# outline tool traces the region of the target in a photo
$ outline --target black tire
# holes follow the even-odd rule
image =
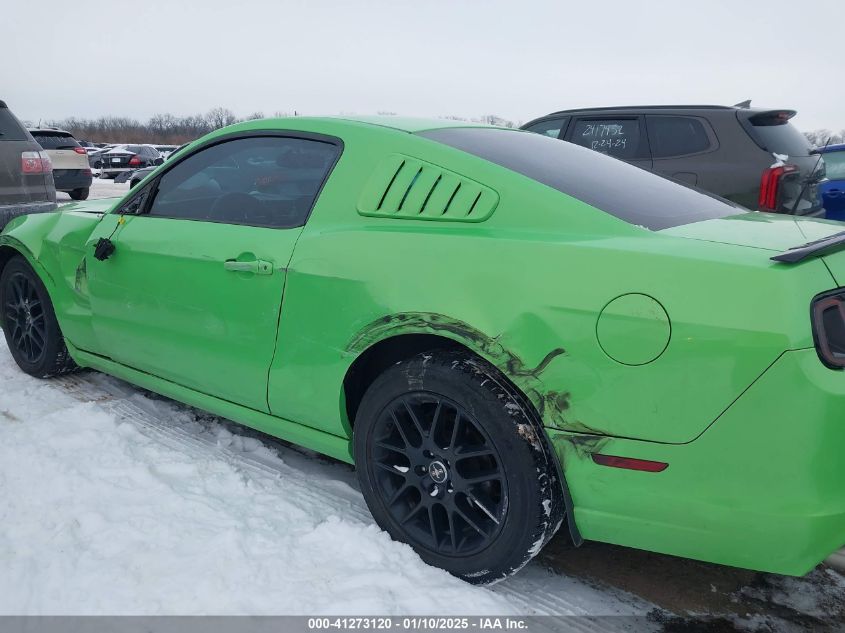
[[[47,291],[40,279],[23,257],[18,255],[10,259],[0,275],[0,320],[8,347],[15,361],[24,372],[39,378],[45,378],[69,372],[77,367],[68,352]]]
[[[462,352],[433,351],[395,364],[378,377],[366,391],[356,416],[353,441],[358,477],[365,500],[378,524],[396,540],[410,544],[426,562],[474,584],[492,583],[520,570],[559,529],[565,513],[562,485],[539,421],[523,397],[492,365]]]
[[[79,188],[69,192],[70,197],[74,200],[85,200],[88,198],[90,190],[89,188]]]

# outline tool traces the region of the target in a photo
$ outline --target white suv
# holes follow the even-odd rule
[[[53,175],[56,190],[69,193],[73,200],[87,200],[92,180],[92,173],[86,151],[69,132],[53,128],[39,128],[28,130],[50,157],[53,167]]]

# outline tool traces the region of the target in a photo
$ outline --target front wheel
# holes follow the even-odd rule
[[[517,571],[532,558],[557,530],[564,516],[562,486],[538,420],[521,395],[492,366],[469,355],[455,352],[430,352],[391,366],[369,386],[358,410],[354,430],[354,450],[361,490],[377,523],[395,539],[410,544],[424,560],[470,582],[479,584],[493,582]]]
[[[69,355],[48,294],[42,282],[22,256],[15,256],[8,262],[0,276],[0,305],[2,309],[2,325],[5,338],[13,358],[23,371],[36,377],[44,378],[74,370],[76,366]]]

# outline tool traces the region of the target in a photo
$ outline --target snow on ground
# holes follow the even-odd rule
[[[91,371],[44,382],[20,373],[0,338],[0,589],[0,614],[600,614],[647,613],[653,605],[614,590],[602,590],[531,564],[516,577],[489,588],[474,587],[423,563],[409,547],[393,541],[375,525],[358,490],[351,467],[276,442],[232,424]]]
[[[114,197],[121,197],[129,191],[129,183],[116,183],[111,179],[102,179],[95,176],[92,182],[89,194],[89,199],[94,199]],[[57,203],[60,205],[72,202],[69,194],[64,192],[57,192]]]

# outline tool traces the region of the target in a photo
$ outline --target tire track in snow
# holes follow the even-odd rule
[[[133,424],[142,434],[171,448],[202,459],[214,454],[257,483],[264,485],[276,485],[283,480],[289,495],[305,502],[329,507],[345,518],[368,525],[374,523],[360,493],[351,467],[279,441],[226,420],[154,394],[150,395],[118,379],[96,372],[85,371],[53,379],[54,384],[76,400],[93,403],[119,420]],[[492,586],[488,590],[505,598],[523,615],[642,615],[656,608],[652,604],[613,588],[601,590],[574,578],[553,573],[535,561],[513,577]],[[630,630],[630,620],[612,618],[574,619],[564,621],[569,630],[586,632]],[[555,630],[556,624],[550,621],[548,630]]]

